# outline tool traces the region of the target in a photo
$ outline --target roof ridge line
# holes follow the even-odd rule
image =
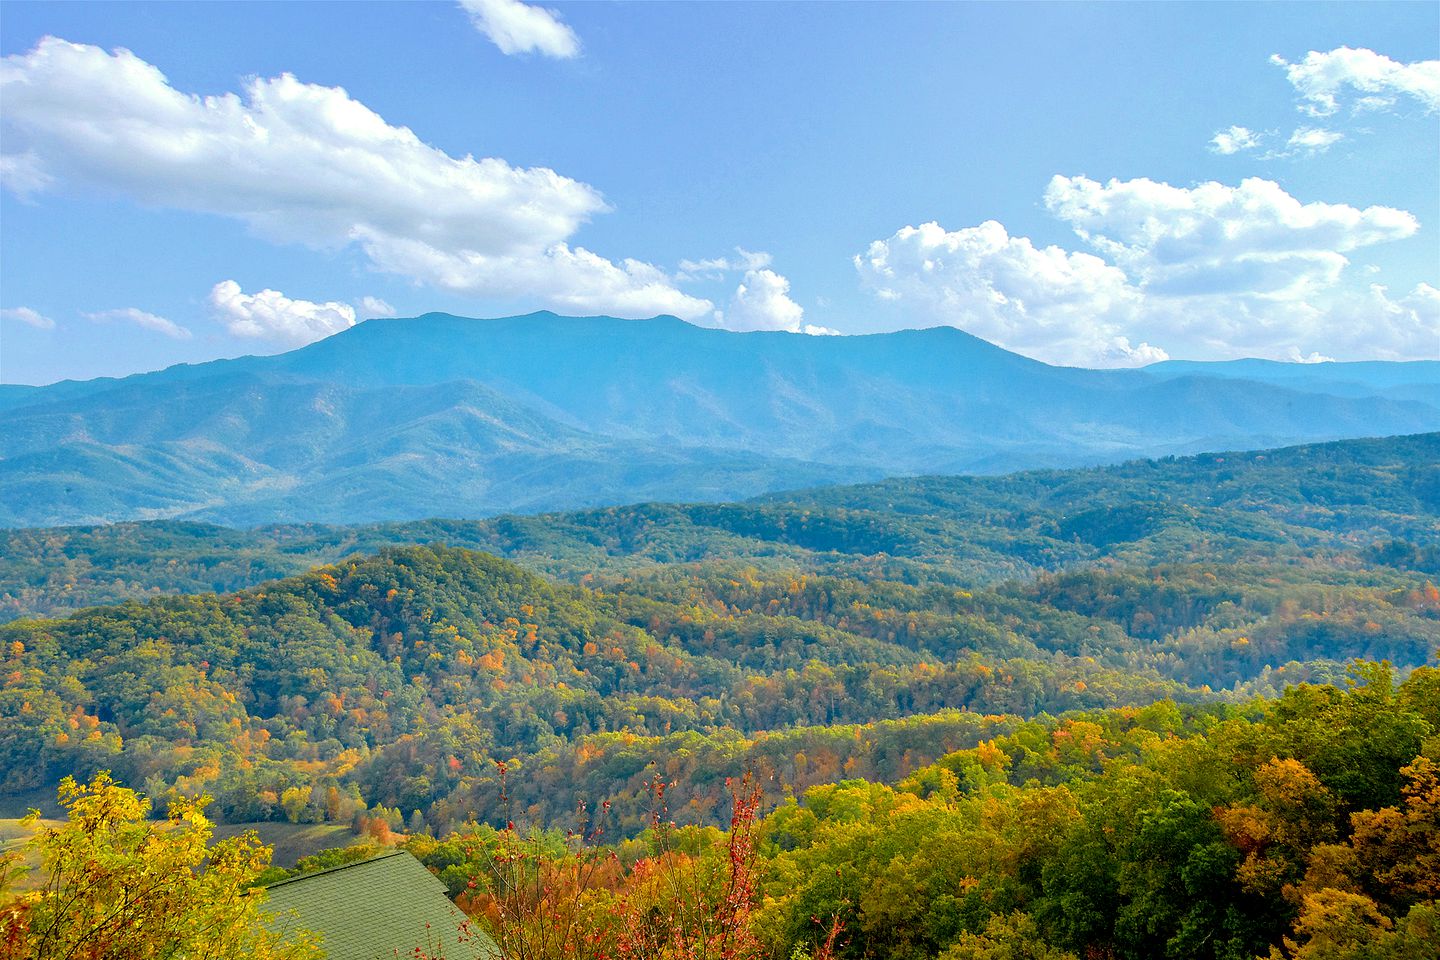
[[[409,854],[408,850],[396,849],[363,859],[286,878],[264,885],[260,889],[269,890],[283,885],[356,867],[405,854]]]

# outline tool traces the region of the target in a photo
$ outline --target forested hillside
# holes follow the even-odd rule
[[[819,489],[737,504],[640,506],[555,515],[338,528],[282,527],[246,531],[172,523],[8,533],[0,569],[10,615],[102,600],[122,602],[0,625],[0,803],[28,806],[64,776],[108,770],[164,807],[176,796],[210,795],[219,820],[348,826],[382,843],[401,838],[476,916],[495,918],[517,841],[585,919],[586,949],[651,928],[666,871],[735,871],[734,837],[750,835],[730,804],[738,782],[755,785],[747,894],[731,925],[776,959],[809,949],[857,958],[1110,957],[1320,957],[1336,937],[1355,948],[1336,957],[1409,958],[1436,941],[1433,877],[1440,834],[1433,794],[1440,698],[1432,665],[1440,645],[1440,435],[1427,435],[994,478],[934,478]],[[565,835],[583,808],[604,823],[603,836]],[[624,917],[647,902],[650,919],[626,933]]]
[[[791,570],[918,582],[991,583],[1086,565],[1313,559],[1350,569],[1367,563],[1440,575],[1440,433],[1131,463],[1095,469],[1022,473],[1001,477],[926,477],[802,491],[733,504],[650,504],[557,514],[334,527],[307,525],[237,529],[178,521],[0,531],[0,621],[156,594],[237,590],[394,544],[440,543],[495,553],[535,571],[572,582],[603,582],[679,563],[739,563],[770,571]]]
[[[627,829],[639,828],[643,778],[655,763],[682,782],[683,819],[713,820],[724,776],[758,768],[771,798],[850,775],[897,780],[948,752],[995,737],[1018,717],[1156,701],[1240,700],[1302,681],[1341,678],[1349,659],[1387,660],[1404,670],[1428,662],[1440,644],[1440,593],[1434,585],[1438,437],[1434,435],[996,479],[937,479],[805,492],[783,501],[730,505],[637,507],[558,516],[342,530],[295,528],[248,533],[190,526],[14,533],[5,554],[9,583],[66,555],[76,593],[193,587],[198,577],[258,579],[321,554],[410,537],[498,549],[577,582],[565,586],[487,554],[440,546],[386,548],[241,592],[165,597],[84,611],[65,619],[15,621],[0,633],[8,663],[0,735],[6,791],[25,791],[105,767],[159,796],[171,789],[214,793],[223,818],[345,822],[379,804],[398,822],[419,818],[436,830],[497,815],[496,760],[512,764],[511,794],[541,823],[564,813],[577,796],[610,798]],[[31,596],[53,604],[64,586],[44,578]]]
[[[729,833],[669,827],[661,815],[641,840],[601,845],[556,833],[530,839],[480,824],[444,838],[414,835],[404,845],[436,871],[460,902],[479,917],[507,916],[494,906],[539,902],[549,923],[577,920],[573,937],[556,937],[546,957],[585,956],[593,960],[621,956],[638,929],[702,931],[685,900],[708,877],[737,878],[759,894],[730,915],[745,956],[984,960],[1255,960],[1421,960],[1440,951],[1440,783],[1434,749],[1440,726],[1440,672],[1422,667],[1396,688],[1390,671],[1375,664],[1356,668],[1343,687],[1303,686],[1236,708],[1162,703],[1029,721],[888,783],[853,777],[788,800],[752,830],[742,804]],[[548,885],[538,900],[522,901],[505,882],[507,865],[516,856],[537,864]],[[359,847],[318,857],[301,871],[366,853]],[[711,892],[708,902],[720,913],[726,902]]]

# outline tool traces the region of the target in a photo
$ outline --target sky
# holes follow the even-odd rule
[[[509,316],[537,310],[640,318],[669,313],[704,326],[850,335],[949,324],[1045,362],[1099,368],[1254,356],[1295,361],[1440,358],[1440,4],[592,3],[30,3],[6,0],[0,21],[0,383],[37,383],[129,374],[182,362],[289,350],[376,316]]]

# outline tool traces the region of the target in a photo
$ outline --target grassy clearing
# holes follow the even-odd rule
[[[19,865],[26,871],[15,880],[14,889],[21,890],[32,889],[39,885],[39,856],[35,851],[28,849],[28,841],[40,827],[45,825],[54,826],[59,825],[60,821],[52,820],[43,820],[31,825],[26,825],[17,818],[0,818],[0,856],[12,853],[20,854]]]
[[[348,827],[340,825],[301,825],[286,823],[258,822],[241,824],[216,824],[213,840],[234,836],[248,830],[255,830],[263,842],[273,848],[272,864],[291,868],[297,860],[331,847],[347,846],[359,840]],[[18,818],[0,818],[0,856],[13,852],[20,854],[19,864],[26,871],[16,879],[13,890],[33,889],[39,885],[39,856],[27,848],[28,842],[41,825],[58,826],[62,820],[41,820],[36,824],[27,826]]]
[[[277,866],[292,867],[297,860],[328,848],[348,845],[359,840],[347,826],[331,824],[318,825],[271,822],[255,822],[236,824],[216,824],[213,840],[218,840],[240,834],[247,830],[254,830],[265,844],[273,848],[272,863]]]

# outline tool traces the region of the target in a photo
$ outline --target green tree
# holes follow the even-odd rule
[[[983,934],[963,933],[957,941],[940,954],[940,960],[1077,960],[1074,954],[1052,947],[1045,943],[1034,920],[1022,913],[1017,912],[1007,915],[996,914],[987,922]]]

